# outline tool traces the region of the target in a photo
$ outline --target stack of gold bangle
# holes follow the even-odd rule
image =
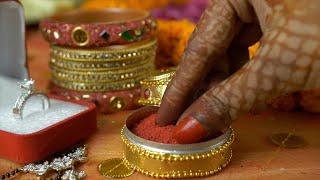
[[[52,46],[50,65],[52,72],[52,81],[57,85],[64,88],[77,91],[94,92],[100,92],[129,89],[139,86],[139,81],[145,78],[153,71],[156,48],[157,47],[155,39],[149,40],[137,43],[133,43],[129,45],[121,45],[103,48],[85,49],[78,49],[55,46]]]
[[[140,86],[139,81],[144,79],[150,75],[155,69],[155,60],[157,45],[157,41],[155,37],[156,27],[156,22],[149,12],[141,10],[111,8],[113,9],[95,10],[76,10],[72,12],[62,13],[50,18],[43,20],[40,24],[40,29],[44,37],[51,44],[51,51],[49,64],[52,74],[51,93],[63,96],[69,99],[84,100],[91,101],[98,105],[101,112],[109,113],[121,110],[127,110],[136,108],[138,106],[136,102],[140,96]]]

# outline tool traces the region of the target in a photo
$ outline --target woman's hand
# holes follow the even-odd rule
[[[271,97],[298,90],[320,87],[320,53],[319,49],[320,37],[320,23],[317,19],[320,15],[320,0],[303,0],[299,1],[287,0],[283,1],[273,0],[209,0],[210,2],[190,40],[175,76],[165,92],[159,112],[158,124],[163,125],[177,123],[176,138],[180,143],[193,143],[199,141],[228,127],[240,114],[248,111],[253,106]],[[247,48],[261,38],[261,46],[253,60],[248,62]],[[202,84],[209,85],[203,88]]]

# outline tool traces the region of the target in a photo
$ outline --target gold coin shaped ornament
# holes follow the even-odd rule
[[[72,36],[71,36],[74,43],[78,45],[79,46],[84,46],[88,44],[89,40],[89,35],[87,31],[81,27],[76,27],[72,32]]]
[[[110,178],[124,178],[129,176],[133,174],[135,171],[127,166],[122,158],[111,158],[113,159],[108,159],[104,161],[101,162],[98,166],[98,172],[103,176]]]
[[[270,136],[270,138],[271,142],[276,145],[285,148],[299,148],[303,147],[307,144],[304,138],[291,133],[275,133]]]

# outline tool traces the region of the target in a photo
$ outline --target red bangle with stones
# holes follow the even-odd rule
[[[149,12],[141,10],[126,9],[122,9],[112,8],[114,9],[96,10],[78,10],[62,14],[60,14],[44,20],[40,24],[40,28],[45,38],[50,44],[62,46],[77,47],[101,47],[115,45],[126,44],[143,40],[149,39],[154,36],[156,29],[156,22],[154,18],[152,18]]]
[[[124,90],[117,91],[97,92],[92,93],[82,92],[67,89],[57,86],[52,83],[50,85],[50,92],[55,95],[71,100],[84,100],[95,103],[97,106],[100,112],[105,113],[112,113],[124,110],[130,110],[135,109],[139,107],[136,102],[140,96],[140,87]]]

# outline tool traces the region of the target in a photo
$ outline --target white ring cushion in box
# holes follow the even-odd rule
[[[23,112],[24,119],[20,120],[15,119],[12,114],[12,109],[17,98],[18,98],[22,91],[17,83],[28,76],[27,70],[25,66],[26,58],[24,17],[21,5],[13,1],[0,1],[0,23],[1,21],[0,30],[0,131],[4,131],[15,134],[25,135],[34,133],[51,126],[88,109],[88,107],[76,104],[58,100],[50,99],[51,104],[51,108],[43,111],[40,97],[33,97],[28,100]]]
[[[35,96],[29,99],[25,105],[23,114],[24,118],[20,120],[15,118],[12,114],[12,108],[17,98],[22,92],[17,83],[17,79],[2,77],[4,76],[0,76],[0,130],[17,134],[30,134],[41,130],[75,115],[85,110],[88,110],[86,106],[79,105],[72,103],[67,102],[53,99],[49,99],[51,104],[50,108],[46,110],[42,110],[42,106],[41,99]]]

